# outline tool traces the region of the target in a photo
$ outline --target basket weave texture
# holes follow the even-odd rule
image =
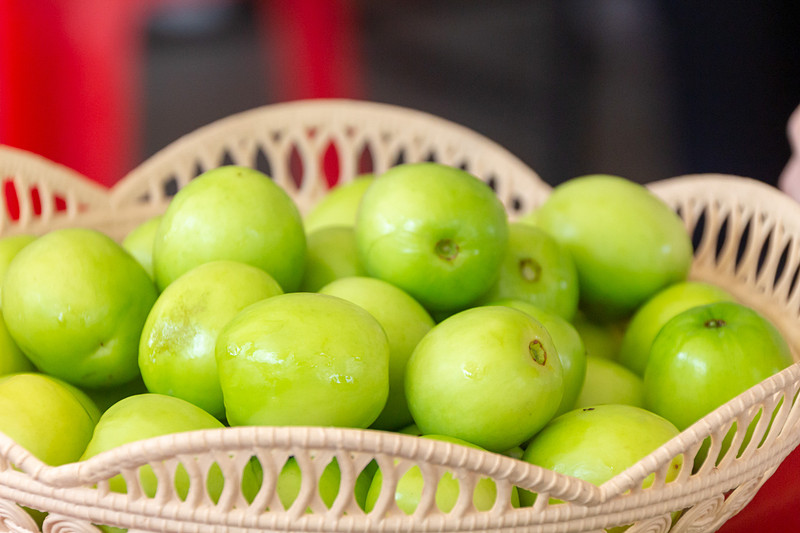
[[[800,384],[800,365],[794,364],[715,410],[621,474],[599,487],[507,457],[438,441],[379,431],[312,427],[242,427],[177,434],[131,443],[79,463],[50,467],[0,433],[0,531],[41,531],[21,505],[48,512],[41,530],[95,532],[99,523],[140,531],[452,531],[599,532],[613,526],[630,525],[629,533],[714,531],[745,506],[800,440],[800,407],[795,400]],[[0,236],[42,232],[66,226],[95,227],[119,239],[144,219],[162,212],[175,192],[204,170],[231,163],[263,169],[293,197],[304,213],[327,191],[325,160],[335,159],[339,180],[346,183],[365,168],[377,174],[399,162],[434,160],[468,170],[492,185],[512,219],[542,203],[551,188],[508,151],[469,129],[421,112],[375,103],[335,100],[297,102],[263,107],[223,119],[177,140],[134,170],[109,192],[67,169],[22,151],[0,147],[0,175],[5,181],[3,193],[19,205],[15,212],[1,211]],[[674,178],[651,184],[651,190],[679,212],[696,244],[691,278],[716,283],[771,319],[789,341],[796,359],[800,342],[800,206],[776,189],[745,178],[709,174]],[[374,459],[383,473],[381,496],[372,512],[366,513],[356,504],[352,491],[358,474]],[[426,482],[418,508],[409,516],[396,507],[393,496],[398,479],[414,465],[419,466]],[[275,490],[277,476],[290,456],[295,458],[302,472],[301,490],[291,506],[284,508]],[[460,482],[459,498],[451,512],[441,512],[434,501],[436,482],[448,471]],[[335,457],[341,472],[340,491],[329,509],[322,500],[316,487],[324,469]],[[494,480],[498,494],[493,509],[478,512],[473,505],[472,491],[484,476]],[[242,474],[254,456],[263,469],[263,483],[253,500],[244,497],[241,488]],[[715,463],[725,435],[737,424],[731,450],[739,450],[747,429],[755,419],[753,436],[740,454],[729,452]],[[223,471],[226,483],[218,500],[211,498],[204,482],[214,464]],[[512,509],[509,496],[515,486],[538,493],[534,507]],[[151,465],[159,482],[156,494],[146,494],[137,474],[140,466]],[[189,473],[190,489],[183,499],[175,488],[174,477],[179,464]],[[665,482],[672,458],[682,454],[684,467],[674,481]],[[128,494],[110,492],[108,479],[120,474],[126,479]],[[691,466],[704,441],[710,439],[709,459],[693,471]],[[655,473],[654,483],[643,490],[642,482]]]

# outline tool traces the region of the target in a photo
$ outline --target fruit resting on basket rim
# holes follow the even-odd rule
[[[595,318],[613,320],[627,315],[658,291],[669,284],[686,279],[693,259],[692,243],[682,221],[665,202],[641,185],[620,177],[604,175],[591,175],[572,179],[557,186],[537,211],[536,224],[549,233],[570,251],[578,272],[582,308]]]
[[[524,452],[523,460],[563,474],[579,478],[599,486],[649,454],[679,433],[678,429],[669,421],[642,408],[627,405],[609,404],[575,409],[554,419],[530,441]],[[666,476],[667,483],[676,478],[683,466],[683,456],[679,455],[672,460]],[[522,506],[533,505],[536,495],[524,490],[519,494]],[[655,473],[644,479],[643,488],[653,484]]]

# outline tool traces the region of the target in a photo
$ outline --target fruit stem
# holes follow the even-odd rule
[[[725,326],[726,322],[722,319],[709,319],[703,324],[707,328],[720,328]]]
[[[532,359],[538,364],[545,366],[547,359],[547,354],[546,350],[539,339],[534,339],[529,345],[529,349]]]
[[[437,256],[444,260],[451,261],[457,257],[459,252],[459,248],[456,243],[449,239],[441,239],[436,243],[435,248],[435,252]]]
[[[539,280],[542,268],[538,262],[531,258],[524,258],[519,261],[519,268],[521,277],[528,282],[535,282]]]

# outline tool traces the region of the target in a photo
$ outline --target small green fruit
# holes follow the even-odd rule
[[[314,206],[304,219],[305,232],[309,235],[320,229],[331,226],[340,226],[355,227],[357,212],[361,199],[367,189],[372,183],[375,177],[371,174],[365,174],[356,177],[353,181],[336,185]]]
[[[585,380],[574,406],[576,408],[590,407],[603,404],[620,404],[629,405],[645,408],[644,391],[644,383],[642,378],[616,362],[603,358],[587,356],[586,361],[586,375]]]
[[[151,278],[154,279],[153,262],[153,247],[155,238],[162,216],[158,215],[150,218],[136,227],[126,236],[122,242],[123,248],[129,252],[142,266]]]

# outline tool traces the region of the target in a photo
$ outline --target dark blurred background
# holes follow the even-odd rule
[[[185,133],[226,115],[273,102],[312,97],[350,97],[403,105],[432,113],[473,128],[508,148],[552,184],[586,173],[614,173],[643,183],[685,173],[716,172],[744,175],[775,184],[790,152],[785,130],[787,117],[800,103],[800,2],[771,0],[757,2],[641,0],[350,1],[120,0],[73,2],[66,0],[1,0],[0,19],[0,142],[38,151],[109,185],[145,158]]]

